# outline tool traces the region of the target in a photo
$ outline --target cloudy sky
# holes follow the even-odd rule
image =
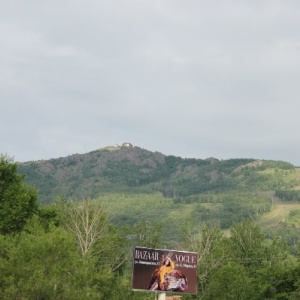
[[[219,159],[248,158],[284,160],[300,166],[300,140],[298,131],[300,127],[300,0],[238,0],[190,0],[186,1],[168,0],[55,0],[47,1],[33,0],[21,1],[1,1],[0,25],[0,152],[21,161],[56,158],[77,153],[85,153],[110,145],[126,142],[151,151],[158,151],[168,155],[198,158],[215,157]]]

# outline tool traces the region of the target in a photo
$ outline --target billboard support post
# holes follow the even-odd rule
[[[165,292],[163,293],[159,293],[158,300],[165,300],[166,298],[166,293]]]

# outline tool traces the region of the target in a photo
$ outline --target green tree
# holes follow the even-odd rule
[[[230,259],[231,263],[242,266],[247,274],[250,282],[256,286],[254,287],[257,299],[289,299],[289,296],[295,289],[296,278],[295,273],[298,268],[298,263],[295,257],[293,257],[286,251],[286,247],[280,240],[275,238],[267,243],[264,235],[261,230],[260,226],[250,221],[244,221],[243,223],[235,224],[231,229],[231,236],[230,240],[231,244],[231,251]],[[245,299],[251,299],[246,297]]]
[[[257,295],[255,282],[247,273],[244,267],[240,265],[231,264],[227,264],[219,268],[215,273],[210,283],[209,287],[204,295],[202,299],[236,300],[245,300],[264,299]]]
[[[51,226],[46,232],[37,215],[26,223],[23,231],[19,234],[14,236],[10,235],[0,235],[1,239],[0,252],[0,299],[75,299],[103,299],[102,296],[109,287],[112,277],[104,267],[97,267],[96,263],[96,259],[86,259],[80,255],[74,237],[61,227]]]
[[[195,227],[187,223],[182,228],[184,244],[186,245],[185,248],[198,253],[198,259],[197,266],[198,268],[197,273],[198,295],[200,299],[204,294],[205,296],[206,289],[213,276],[214,272],[220,268],[224,263],[228,254],[227,240],[224,236],[219,226],[215,224],[209,226],[204,224],[200,227],[198,227],[192,231],[191,228]]]
[[[15,163],[13,159],[3,155],[0,155],[0,233],[7,234],[20,231],[26,223],[26,222],[33,214],[37,212],[37,191],[24,183],[24,175],[17,174],[17,163]]]
[[[264,243],[265,237],[261,230],[260,226],[251,221],[247,220],[243,222],[233,225],[230,230],[231,236],[230,240],[231,242],[231,248],[232,258],[237,262],[243,265],[255,268],[257,266],[267,259],[266,252],[266,247]]]
[[[161,239],[163,232],[163,225],[160,221],[154,224],[147,221],[142,221],[138,223],[134,226],[133,233],[135,236],[135,244],[141,246],[154,248],[162,246],[161,245]]]
[[[125,237],[126,231],[111,224],[106,213],[102,207],[97,201],[93,201],[89,199],[84,199],[81,201],[68,201],[64,199],[61,199],[57,202],[60,208],[58,211],[59,221],[66,230],[73,235],[77,243],[81,255],[87,259],[93,259],[96,257],[98,265],[104,265],[110,273],[118,270],[120,273],[130,253],[130,245],[129,240]]]

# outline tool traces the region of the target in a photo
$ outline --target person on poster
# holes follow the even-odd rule
[[[172,273],[175,268],[175,264],[174,263],[168,255],[161,263],[161,266],[153,272],[148,288],[150,290],[155,290],[159,289],[161,290],[165,290],[165,275],[168,274]]]
[[[168,274],[173,273],[171,272],[175,269],[175,265],[173,261],[168,257],[163,261],[163,262],[162,266],[159,268],[160,286],[160,287],[163,291],[163,288],[162,288],[165,282],[165,275]]]
[[[150,282],[148,286],[148,290],[157,290],[168,291],[172,290],[175,291],[182,292],[188,288],[187,284],[187,280],[186,276],[179,271],[175,269],[175,264],[168,255],[162,262],[160,267],[156,269],[152,275]]]

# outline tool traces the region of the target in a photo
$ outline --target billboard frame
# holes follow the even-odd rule
[[[197,294],[197,273],[198,253],[194,252],[178,250],[153,248],[138,246],[133,247],[132,274],[131,286],[133,291],[138,291],[179,294]]]

